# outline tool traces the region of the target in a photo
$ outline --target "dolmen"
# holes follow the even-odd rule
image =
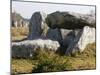
[[[50,14],[47,14],[43,12],[37,12],[33,13],[33,14],[30,20],[29,27],[29,34],[26,40],[19,42],[12,42],[12,57],[31,57],[33,56],[35,51],[40,49],[41,50],[48,50],[56,52],[60,48],[64,47],[65,49],[65,55],[68,55],[77,51],[82,52],[83,52],[87,45],[95,42],[95,31],[96,33],[95,15],[91,16],[89,15],[85,15],[77,13],[65,12],[57,12],[59,11]]]

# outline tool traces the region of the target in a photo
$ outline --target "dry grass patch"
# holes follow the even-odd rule
[[[32,73],[33,68],[37,67],[34,65],[36,64],[34,60],[34,63],[32,60],[28,59],[12,59],[12,74],[26,73]]]
[[[39,51],[39,53],[31,59],[30,60],[28,59],[12,59],[12,72],[15,73],[31,73],[46,72],[51,72],[66,71],[79,70],[94,69],[96,68],[96,54],[95,43],[88,45],[84,51],[85,52],[80,53],[78,52],[75,54],[71,56],[62,56],[53,52],[49,52],[48,50],[48,53],[45,49],[45,51],[41,50],[43,51]]]
[[[25,38],[27,38],[29,32],[28,27],[12,27],[11,30],[11,35],[12,41],[17,40],[21,40]]]
[[[73,69],[77,70],[81,69],[85,70],[83,69],[95,69],[96,67],[96,44],[94,43],[92,44],[87,45],[87,46],[83,52],[82,53],[76,52],[76,53],[72,55],[72,58],[71,56],[69,60],[72,65]]]
[[[81,53],[77,52],[73,54],[70,56],[65,56],[57,54],[53,52],[47,52],[46,50],[42,51],[44,50],[40,51],[39,49],[39,51],[36,56],[35,56],[31,59],[14,59],[13,57],[12,62],[12,72],[13,74],[24,73],[28,73],[43,72],[51,72],[62,71],[77,70],[93,69],[97,68],[96,67],[96,44],[95,43],[91,44],[87,45],[87,46],[84,51],[84,52]],[[14,28],[13,26],[11,29],[12,41],[19,40],[23,40],[21,39],[27,38],[28,32],[28,28],[22,27]]]

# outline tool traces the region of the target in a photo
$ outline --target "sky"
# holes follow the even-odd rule
[[[12,12],[16,11],[16,12],[21,14],[21,17],[22,15],[25,19],[26,18],[30,19],[33,13],[39,11],[45,12],[45,13],[49,14],[56,11],[69,11],[83,14],[87,14],[90,13],[91,9],[94,13],[95,11],[95,6],[88,6],[84,5],[86,6],[80,5],[76,5],[62,4],[58,4],[44,3],[30,2],[26,2],[16,1],[12,1]]]

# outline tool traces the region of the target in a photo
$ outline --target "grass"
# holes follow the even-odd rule
[[[27,38],[27,36],[29,32],[28,31],[28,27],[15,27],[17,28],[13,27],[11,29],[11,35],[12,41],[19,40],[23,40],[21,39]]]
[[[34,73],[47,72],[51,72],[66,71],[81,70],[91,69],[95,69],[96,67],[96,60],[95,47],[95,43],[91,44],[89,44],[86,48],[83,53],[81,53],[77,52],[76,54],[69,56],[62,56],[53,52],[49,51],[51,52],[42,51],[44,50],[40,51],[39,52],[39,53],[31,59],[17,59],[13,58],[12,61],[12,71],[14,74],[21,73]]]
[[[75,53],[70,56],[60,55],[58,53],[50,52],[52,51],[41,50],[37,51],[36,55],[32,58],[25,59],[21,58],[12,58],[12,74],[27,73],[31,73],[46,72],[51,72],[66,71],[81,70],[91,69],[95,69],[96,67],[96,46],[95,46],[96,44],[94,43],[92,44],[88,44],[83,53],[77,52]],[[26,37],[24,36],[27,36],[28,32],[28,30],[27,32],[25,28],[24,28],[12,28],[12,37],[14,38],[15,36],[15,39],[13,39],[14,41],[16,38],[16,40],[19,39],[20,40]],[[24,33],[26,34],[22,34],[22,32]],[[21,37],[22,35],[22,38]]]

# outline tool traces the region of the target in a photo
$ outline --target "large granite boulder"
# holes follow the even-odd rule
[[[58,42],[57,41],[53,41],[48,39],[46,40],[40,39],[36,39],[34,40],[27,40],[19,42],[12,42],[12,57],[32,57],[33,56],[35,51],[40,50],[44,50],[49,51],[47,50],[52,51],[56,52],[59,48],[60,46]]]
[[[90,27],[86,26],[82,29],[80,30],[79,30],[76,32],[74,32],[75,36],[73,40],[73,41],[70,42],[65,54],[68,55],[77,51],[82,52],[83,52],[87,45],[95,42],[95,28]]]
[[[29,32],[28,39],[31,40],[41,37],[41,35],[46,35],[47,29],[48,31],[48,26],[47,26],[45,21],[46,15],[45,13],[41,12],[35,12],[32,16],[30,20],[29,27]]]
[[[54,29],[55,28],[71,29],[81,29],[85,26],[95,27],[95,16],[84,15],[82,14],[67,12],[61,12],[57,11],[57,12],[52,13],[48,15],[47,14],[46,22],[49,27]]]

